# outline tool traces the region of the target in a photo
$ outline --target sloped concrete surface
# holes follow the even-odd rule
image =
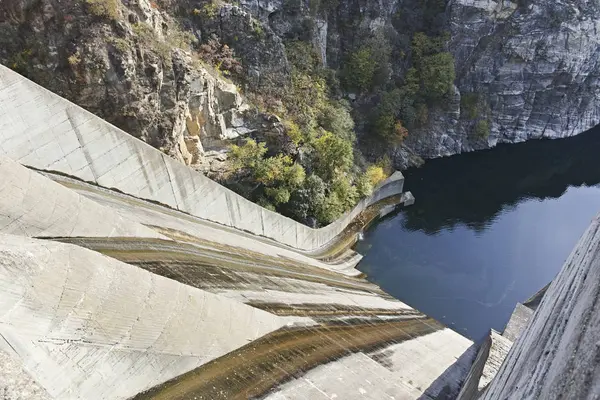
[[[140,224],[123,217],[113,210],[102,206],[90,200],[35,172],[28,169],[5,157],[0,155],[0,232],[28,236],[64,236],[133,237],[166,238],[162,235]]]
[[[522,334],[533,314],[533,310],[519,303],[518,302],[502,334],[502,336],[506,338],[512,342],[516,341],[518,337]]]
[[[591,399],[600,397],[600,361],[599,355],[600,331],[600,251],[600,222],[597,216],[578,243],[558,275],[548,288],[529,325],[513,346],[499,372],[482,398],[487,400],[500,399]]]
[[[23,364],[25,369],[55,399],[124,399],[156,384],[165,381],[224,354],[286,324],[284,320],[261,310],[158,276],[91,251],[74,246],[7,235],[0,236],[0,334],[12,352]]]
[[[0,337],[0,399],[7,400],[50,400],[51,398],[45,390],[37,384],[35,380],[22,368],[22,364],[16,354],[10,355],[8,353],[14,350]],[[1,350],[6,347],[6,352]]]
[[[361,256],[348,250],[356,230],[400,200],[404,177],[397,173],[347,215],[326,228],[314,230],[251,203],[103,121],[0,66],[0,158],[0,170],[0,233],[0,252],[0,389],[12,397],[64,399],[148,399],[243,400],[273,396],[310,399],[337,394],[339,399],[440,399],[456,393],[474,355],[472,342],[383,292],[380,288],[360,277],[354,267]]]
[[[326,263],[304,254],[297,252],[286,246],[278,246],[273,241],[208,221],[140,199],[108,190],[107,189],[53,174],[45,174],[52,179],[96,203],[112,209],[124,218],[144,225],[161,227],[185,233],[191,238],[204,238],[212,242],[271,256],[276,256],[309,265],[337,272],[344,275],[355,276],[361,273],[354,268],[362,256],[350,263]]]
[[[364,199],[350,212],[328,226],[320,229],[312,229],[274,212],[264,209],[229,190],[79,107],[52,93],[3,66],[0,66],[0,152],[19,163],[42,170],[57,171],[108,188],[115,188],[133,196],[158,202],[208,220],[266,237],[294,248],[309,251],[317,250],[331,241],[366,207],[381,199],[402,193],[404,179],[399,172],[381,184],[370,198]]]
[[[286,400],[310,398],[323,399],[367,398],[372,399],[417,399],[425,400],[441,398],[455,398],[475,355],[473,343],[446,328],[438,331],[390,346],[372,353],[357,353],[318,367],[299,378],[285,384],[265,398],[269,400]]]
[[[481,345],[476,358],[467,377],[464,382],[459,394],[457,400],[476,400],[482,395],[487,388],[489,384],[498,372],[508,353],[513,344],[513,342],[492,329],[489,334]]]

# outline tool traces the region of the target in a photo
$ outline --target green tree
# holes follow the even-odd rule
[[[262,160],[267,151],[265,143],[258,143],[254,140],[248,139],[243,146],[232,145],[230,148],[229,160],[232,170],[243,169],[254,169]]]
[[[348,176],[342,175],[333,181],[331,187],[331,192],[336,194],[343,208],[343,212],[353,207],[356,203],[358,199],[359,195],[356,187],[352,185]]]
[[[388,144],[394,145],[400,143],[408,135],[408,131],[398,118],[407,105],[405,101],[404,92],[400,89],[394,89],[394,90],[384,93],[376,110],[373,125],[375,132],[381,140]]]
[[[272,157],[262,159],[255,165],[253,173],[256,181],[264,185],[268,186],[284,180],[283,177],[285,173],[285,169],[292,165],[291,157],[280,154]]]
[[[321,224],[325,225],[330,223],[334,221],[342,215],[345,210],[343,203],[335,192],[331,192],[330,194],[326,196],[323,202],[317,211],[317,218]]]
[[[316,175],[312,174],[307,177],[303,185],[295,191],[293,192],[290,200],[286,207],[286,211],[291,215],[301,221],[308,222],[309,217],[316,217],[318,210],[322,209],[326,194],[326,186],[322,179]]]
[[[453,83],[455,79],[455,70],[453,57],[448,51],[425,57],[422,62],[421,76],[425,93],[425,96],[433,100],[438,100],[446,96],[451,92]]]
[[[327,131],[334,133],[337,136],[345,139],[351,142],[355,141],[354,126],[354,122],[350,114],[350,104],[344,100],[337,101],[333,101],[326,104],[321,110],[321,114],[319,120],[319,125]]]
[[[371,88],[372,83],[377,67],[377,65],[373,58],[373,51],[370,47],[364,46],[350,54],[343,73],[346,84],[349,88],[355,89],[361,91],[365,91]]]
[[[354,163],[352,143],[327,131],[323,131],[320,137],[313,141],[314,155],[314,167],[318,175],[326,181],[331,181],[335,177],[348,171]]]
[[[303,167],[295,162],[288,156],[280,154],[273,157],[264,157],[266,153],[266,148],[264,143],[259,143],[249,138],[243,146],[231,146],[230,161],[230,168],[233,170],[241,170],[246,171],[251,178],[251,183],[262,185],[266,198],[262,198],[263,202],[270,204],[280,205],[288,202],[290,198],[291,192],[301,186],[305,179],[305,171]]]

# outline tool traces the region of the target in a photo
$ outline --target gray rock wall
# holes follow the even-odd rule
[[[513,143],[542,138],[563,138],[581,133],[600,123],[600,75],[599,20],[600,10],[597,3],[584,0],[569,2],[534,2],[503,0],[451,0],[447,8],[451,38],[449,48],[454,57],[457,76],[455,94],[447,109],[434,112],[427,127],[416,136],[407,140],[404,150],[398,154],[400,164],[406,165],[410,154],[431,158],[492,147],[499,143]],[[461,97],[479,95],[479,103],[473,119],[469,110],[461,109]],[[474,134],[475,124],[481,120],[488,120],[490,130],[489,137],[479,137]]]

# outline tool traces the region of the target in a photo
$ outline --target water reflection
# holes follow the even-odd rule
[[[481,231],[493,224],[496,216],[503,210],[507,211],[525,199],[536,198],[540,199],[557,198],[563,195],[569,186],[590,186],[600,184],[600,127],[570,139],[537,141],[514,145],[503,145],[488,151],[466,154],[445,159],[431,160],[423,168],[406,171],[406,186],[417,198],[416,206],[406,209],[405,229],[435,233],[442,229],[464,224],[476,231]]]
[[[489,151],[430,161],[423,168],[406,172],[406,187],[413,192],[418,202],[414,206],[375,225],[358,245],[358,250],[366,255],[359,268],[389,293],[477,341],[483,338],[491,328],[501,331],[518,301],[522,302],[553,278],[594,215],[600,210],[600,187],[593,186],[600,183],[600,128],[577,137],[558,141],[540,141],[502,147]]]

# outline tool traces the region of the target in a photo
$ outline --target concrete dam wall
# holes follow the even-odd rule
[[[494,331],[478,352],[476,344],[389,295],[359,275],[354,268],[360,256],[347,249],[360,219],[377,217],[396,205],[404,183],[400,173],[392,177],[353,211],[328,227],[316,231],[259,207],[4,67],[0,67],[0,397],[6,399],[132,399],[275,400],[387,399],[452,400],[460,394],[460,399],[590,399],[600,397],[598,344],[600,340],[600,221],[595,219],[552,284],[524,306],[518,305],[502,336]]]
[[[524,331],[512,347],[498,373],[482,397],[486,400],[507,399],[591,399],[600,397],[600,301],[600,217],[596,217],[578,243],[560,272],[547,289],[533,317]]]
[[[274,212],[265,209],[247,200],[79,107],[52,93],[5,67],[0,65],[0,152],[21,164],[43,170],[56,171],[107,188],[113,188],[138,198],[155,201],[198,217],[272,239],[280,243],[305,251],[317,251],[338,236],[355,217],[370,205],[386,197],[402,194],[404,180],[399,171],[376,188],[374,195],[361,201],[354,209],[330,225],[319,229],[313,229]]]
[[[457,394],[475,355],[474,343],[389,295],[360,276],[354,268],[360,256],[347,249],[360,222],[389,211],[402,190],[402,174],[396,174],[343,219],[321,230],[313,230],[255,205],[2,66],[0,76],[0,396],[11,399],[279,399],[442,399]]]

